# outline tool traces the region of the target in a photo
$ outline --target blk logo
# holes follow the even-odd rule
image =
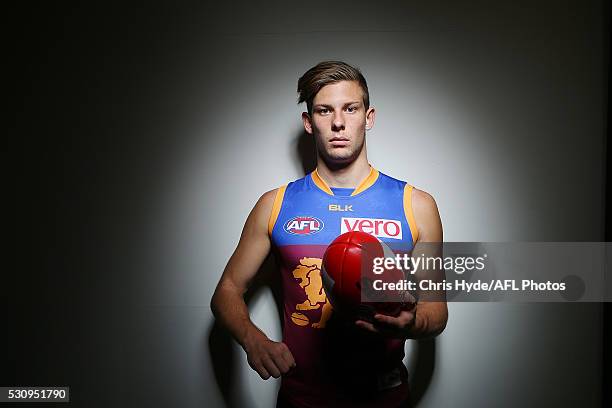
[[[328,209],[329,211],[338,212],[353,212],[352,205],[345,205],[333,204],[329,204]]]
[[[284,226],[284,230],[290,234],[303,235],[313,234],[318,232],[322,230],[324,226],[322,221],[318,218],[306,216],[299,216],[291,219],[286,222]]]

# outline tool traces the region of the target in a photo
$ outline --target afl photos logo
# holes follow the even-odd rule
[[[303,235],[315,234],[322,230],[324,226],[322,221],[318,218],[306,216],[299,216],[291,219],[286,222],[284,226],[284,230],[290,234]]]

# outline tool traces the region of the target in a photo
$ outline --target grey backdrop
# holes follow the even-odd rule
[[[378,120],[367,136],[370,162],[380,170],[430,192],[438,202],[447,241],[603,241],[603,183],[607,96],[608,9],[600,1],[404,2],[383,0],[378,2],[279,2],[201,5],[174,9],[168,7],[86,6],[25,10],[19,13],[28,46],[18,50],[28,80],[15,104],[19,145],[15,174],[24,178],[15,197],[32,197],[21,205],[26,212],[17,242],[29,246],[15,278],[21,290],[4,290],[13,329],[3,352],[5,383],[21,385],[70,385],[75,405],[92,406],[273,407],[278,381],[263,381],[248,367],[243,353],[214,322],[208,304],[225,263],[235,247],[248,212],[262,193],[304,175],[311,147],[302,134],[295,89],[298,76],[321,59],[341,59],[361,67],[368,80]],[[421,407],[598,406],[601,398],[601,306],[596,304],[450,304],[447,330],[434,342],[408,343],[407,358]],[[274,339],[282,338],[272,290],[262,287],[248,298],[253,320]]]

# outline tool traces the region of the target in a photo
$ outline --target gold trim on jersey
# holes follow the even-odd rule
[[[271,237],[272,231],[278,218],[282,204],[287,185],[282,185],[278,190],[275,196],[273,205],[268,224],[268,233]]]
[[[350,196],[354,196],[364,191],[375,183],[379,176],[379,171],[370,166],[370,172],[368,176],[363,180],[353,192]]]
[[[414,215],[412,205],[412,197],[413,185],[406,184],[404,189],[403,202],[404,210],[407,221],[408,222],[413,240],[413,245],[417,243],[418,237],[418,229]]]
[[[325,181],[319,176],[317,169],[315,169],[311,174],[312,179],[315,184],[315,185],[328,194],[333,196],[334,195],[332,191]]]
[[[370,171],[368,175],[357,187],[351,194],[352,197],[366,190],[370,187],[375,183],[379,176],[379,171],[374,168],[370,165]],[[311,174],[311,177],[316,186],[328,194],[333,196],[334,194],[330,187],[328,185],[320,176],[316,168]]]

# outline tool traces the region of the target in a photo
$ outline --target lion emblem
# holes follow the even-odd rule
[[[325,294],[322,283],[321,272],[321,266],[322,260],[318,258],[310,258],[306,257],[299,260],[301,261],[292,272],[294,277],[300,280],[299,285],[305,292],[308,298],[303,302],[296,305],[296,310],[312,310],[321,309],[321,317],[319,322],[310,324],[314,328],[324,328],[331,315],[332,307]],[[302,314],[298,313],[293,313],[292,318],[295,324],[303,325],[307,324],[300,321],[296,322],[293,316],[306,317]]]

